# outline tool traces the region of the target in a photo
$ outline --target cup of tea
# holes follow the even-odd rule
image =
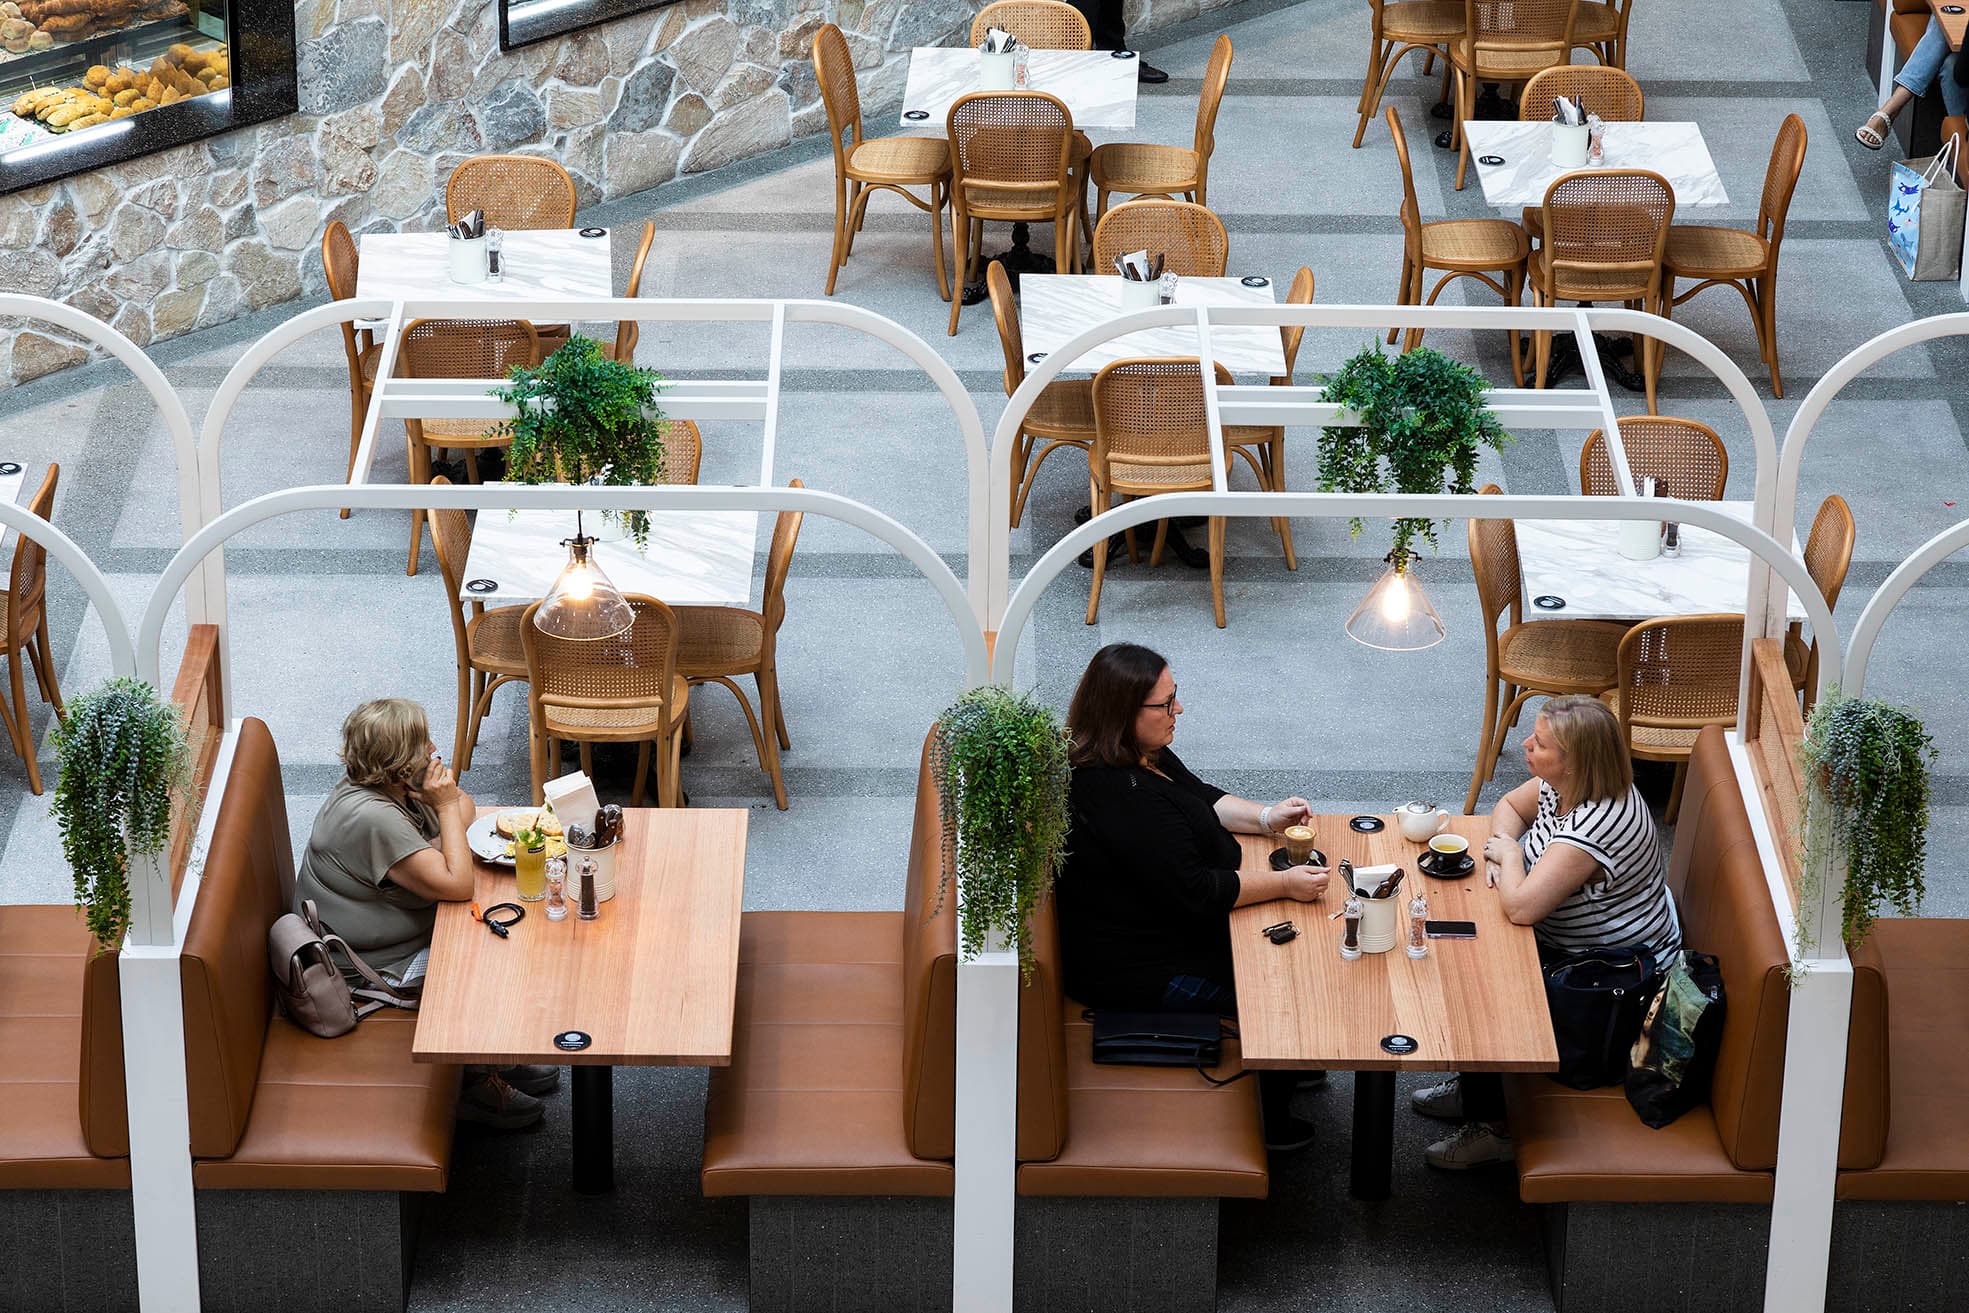
[[[1468,839],[1460,835],[1445,833],[1433,836],[1429,841],[1428,846],[1439,862],[1446,864],[1454,864],[1467,853],[1469,846]]]
[[[1296,865],[1304,864],[1308,861],[1315,847],[1316,831],[1312,826],[1294,825],[1283,830],[1284,845],[1289,859]]]

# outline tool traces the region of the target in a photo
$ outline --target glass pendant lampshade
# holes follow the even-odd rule
[[[631,628],[635,614],[623,596],[589,554],[594,539],[580,534],[563,542],[569,549],[569,559],[533,617],[535,625],[541,632],[567,640],[600,640],[620,634]]]
[[[1391,552],[1387,569],[1345,622],[1345,632],[1356,641],[1373,648],[1392,651],[1410,651],[1430,647],[1444,639],[1446,629],[1414,574],[1413,558],[1397,561]]]

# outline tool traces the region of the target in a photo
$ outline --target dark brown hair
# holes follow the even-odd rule
[[[1072,699],[1067,716],[1070,741],[1069,759],[1072,766],[1137,766],[1143,757],[1135,735],[1136,718],[1168,664],[1160,654],[1138,644],[1118,643],[1105,646],[1096,653],[1085,670]]]

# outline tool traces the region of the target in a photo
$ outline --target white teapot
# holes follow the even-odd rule
[[[1429,802],[1410,801],[1395,808],[1393,813],[1402,836],[1411,842],[1423,843],[1446,828],[1451,814]]]

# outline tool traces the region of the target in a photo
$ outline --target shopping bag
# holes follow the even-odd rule
[[[1914,281],[1953,280],[1959,276],[1964,237],[1965,195],[1953,173],[1959,138],[1952,136],[1936,155],[1893,163],[1888,210],[1889,245],[1908,277]]]

